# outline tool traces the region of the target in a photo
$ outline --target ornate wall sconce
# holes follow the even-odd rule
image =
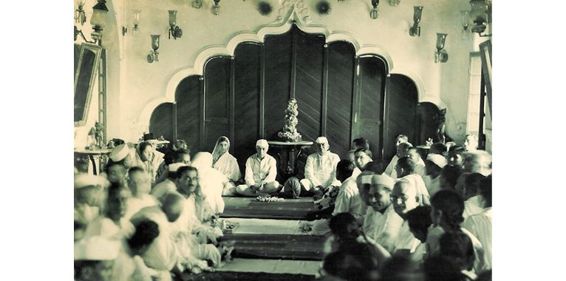
[[[182,30],[180,27],[176,25],[176,19],[177,11],[175,10],[169,10],[169,27],[170,25],[169,32],[169,38],[170,40],[172,36],[176,41],[177,38],[181,38],[182,36]]]
[[[150,63],[157,62],[159,61],[158,56],[159,55],[158,51],[159,47],[160,35],[151,35],[151,45],[152,49],[150,52],[147,56],[147,61]]]
[[[142,10],[133,10],[133,21],[132,30],[134,36],[139,30],[139,22],[141,11]],[[126,35],[128,31],[128,27],[127,26],[123,26],[122,29],[122,35],[124,36]]]
[[[379,0],[371,0],[371,4],[373,8],[370,11],[370,17],[373,19],[377,19],[378,17],[379,12],[378,11]]]
[[[445,33],[437,33],[436,50],[437,48],[435,55],[435,63],[446,63],[448,59],[448,53],[444,50],[447,34]]]
[[[213,0],[212,13],[215,15],[219,15],[220,7],[219,2],[221,1],[219,0]]]
[[[420,29],[419,22],[420,24],[422,14],[423,6],[414,6],[414,14],[413,19],[414,23],[413,24],[411,28],[410,26],[409,32],[410,36],[420,36]]]
[[[400,4],[400,0],[390,0],[388,1],[390,6],[398,6]]]
[[[470,3],[471,9],[469,14],[471,18],[473,23],[471,29],[472,32],[477,33],[481,36],[491,36],[482,34],[486,29],[489,22],[491,3],[487,0],[471,0]]]
[[[200,9],[201,8],[203,4],[203,0],[193,0],[192,3],[192,7],[198,9]]]
[[[104,28],[106,21],[106,17],[108,10],[105,0],[98,0],[97,4],[93,8],[93,13],[90,22],[94,31],[91,33],[92,41],[87,40],[83,32],[74,25],[74,39],[75,41],[79,34],[85,42],[93,43],[101,46],[102,32]],[[80,2],[78,7],[76,15],[76,20],[82,24],[86,21],[86,17],[84,14],[84,9],[80,8]]]

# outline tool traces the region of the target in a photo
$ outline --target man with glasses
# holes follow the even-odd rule
[[[302,188],[301,192],[308,195],[313,194],[315,200],[320,199],[324,193],[334,186],[338,187],[341,183],[336,178],[336,168],[340,159],[338,155],[330,151],[330,147],[326,137],[321,136],[316,139],[314,147],[316,152],[308,156],[305,165],[305,178],[300,181]]]

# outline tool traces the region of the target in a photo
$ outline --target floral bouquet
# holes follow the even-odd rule
[[[287,107],[285,111],[285,117],[284,126],[282,130],[277,135],[287,141],[294,142],[300,141],[302,138],[301,134],[299,134],[296,128],[298,121],[298,105],[296,99],[290,99],[288,103]]]

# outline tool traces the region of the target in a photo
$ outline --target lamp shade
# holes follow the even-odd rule
[[[169,25],[171,26],[175,26],[176,24],[176,20],[177,10],[170,10],[168,11],[169,15]]]
[[[97,4],[93,7],[93,14],[90,21],[91,25],[96,26],[102,28],[104,28],[106,21],[106,16],[108,12],[108,9],[106,5],[106,1],[104,0],[99,0]]]
[[[440,50],[444,49],[445,43],[445,42],[447,35],[446,33],[437,33],[437,38],[436,47],[439,51]]]

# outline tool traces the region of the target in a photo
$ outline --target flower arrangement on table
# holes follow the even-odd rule
[[[300,133],[299,134],[296,128],[298,122],[298,105],[296,99],[293,98],[289,100],[285,113],[284,127],[279,133],[278,131],[278,136],[286,141],[291,142],[296,142],[301,141],[302,137]]]

